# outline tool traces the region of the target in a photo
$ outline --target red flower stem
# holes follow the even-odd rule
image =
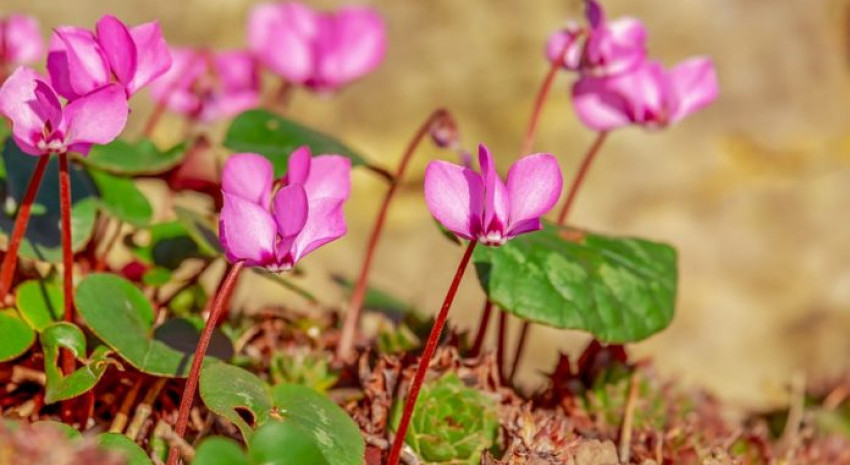
[[[59,180],[61,221],[60,223],[63,264],[64,315],[64,322],[74,322],[73,273],[73,259],[71,221],[71,191],[70,176],[67,153],[58,154],[59,161]],[[73,355],[69,350],[64,350],[62,357],[63,372],[67,375],[73,373],[76,363]]]
[[[446,322],[448,313],[473,252],[477,242],[471,240],[459,264],[449,289],[446,295],[439,313],[436,318],[417,368],[414,378],[408,391],[401,419],[394,438],[387,465],[398,465],[402,449],[418,395],[420,391],[429,367],[430,361],[433,356],[439,341],[439,337]]]
[[[21,204],[18,210],[12,233],[9,237],[6,254],[3,259],[2,266],[0,270],[0,303],[4,300],[10,289],[17,265],[17,258],[19,249],[26,231],[32,208],[40,186],[47,165],[49,160],[49,155],[42,155],[38,159],[35,169],[32,174]]]
[[[500,381],[504,383],[505,379],[504,375],[506,334],[507,328],[507,312],[500,310],[498,324],[498,337],[496,357],[496,362]]]
[[[215,303],[207,320],[195,351],[190,371],[179,407],[177,420],[174,429],[177,438],[183,439],[187,428],[191,409],[194,401],[204,357],[208,348],[213,332],[216,327],[217,321],[224,311],[224,303],[228,301],[237,281],[240,272],[243,267],[243,262],[237,262],[230,269],[216,297]],[[179,458],[179,448],[171,446],[166,465],[177,465]]]
[[[479,355],[485,338],[492,312],[493,306],[492,302],[488,299],[484,302],[481,319],[478,326],[478,330],[472,346],[468,354],[469,357],[475,357]]]
[[[558,225],[564,225],[571,208],[583,183],[585,177],[596,155],[607,138],[607,132],[601,130],[585,155],[579,169],[574,178],[571,185],[565,202],[558,216]],[[516,372],[520,360],[524,351],[531,322],[525,321],[522,326],[521,333],[515,352],[513,360],[513,366],[511,371],[509,380],[512,380]]]
[[[370,235],[364,259],[362,263],[360,273],[349,302],[348,310],[346,314],[341,336],[336,355],[339,360],[347,360],[351,355],[362,309],[362,305],[367,291],[368,279],[375,251],[377,247],[391,202],[398,188],[413,155],[423,139],[428,134],[430,129],[435,122],[447,116],[447,110],[439,109],[432,113],[418,129],[409,143],[402,157],[395,175],[391,177],[389,188],[385,195]]]

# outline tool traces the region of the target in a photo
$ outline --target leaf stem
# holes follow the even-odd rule
[[[498,336],[496,357],[496,361],[500,382],[504,383],[505,379],[504,372],[505,374],[505,350],[507,326],[507,312],[504,310],[500,310],[498,324]]]
[[[6,254],[3,259],[2,266],[0,270],[0,303],[4,300],[10,288],[16,269],[18,252],[26,231],[32,208],[42,180],[47,165],[49,160],[49,155],[41,155],[38,159],[35,169],[32,174],[21,204],[18,210],[12,233],[9,237]]]
[[[347,360],[351,355],[362,309],[362,305],[367,291],[369,273],[371,268],[372,262],[384,225],[390,204],[398,188],[413,155],[423,139],[435,123],[448,116],[447,109],[436,109],[418,129],[409,143],[401,159],[395,175],[391,177],[389,186],[379,210],[367,244],[366,254],[362,263],[360,273],[350,299],[336,355],[338,360]]]
[[[387,465],[398,465],[399,460],[407,431],[411,420],[416,401],[429,367],[430,361],[436,349],[439,337],[446,322],[448,313],[473,252],[477,242],[471,240],[459,264],[453,279],[431,331],[422,355],[419,361],[418,367],[406,397],[404,408],[400,422],[394,438]]]
[[[490,319],[492,313],[493,305],[491,301],[487,299],[484,304],[481,319],[478,326],[478,330],[473,344],[468,354],[469,357],[475,357],[479,355],[481,350],[486,333],[489,325]]]
[[[235,263],[230,269],[216,297],[215,303],[207,320],[195,351],[191,367],[180,404],[174,430],[175,436],[181,440],[185,434],[198,383],[202,364],[218,319],[224,313],[224,303],[228,301],[237,281],[240,272],[243,267],[244,263],[240,261]],[[172,446],[169,451],[167,465],[177,465],[180,455],[178,447]]]

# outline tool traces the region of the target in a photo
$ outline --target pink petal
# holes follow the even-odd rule
[[[87,31],[74,28],[59,28],[55,33],[63,43],[67,62],[68,81],[74,92],[78,95],[83,95],[107,84],[110,79],[110,71],[107,60],[92,34]]]
[[[563,57],[563,65],[565,69],[572,70],[576,70],[580,66],[581,56],[583,49],[583,44],[581,40],[581,30],[576,24],[571,24],[567,28],[554,32],[547,41],[545,51],[547,59],[552,63],[554,63]]]
[[[220,240],[228,260],[232,262],[243,260],[250,266],[266,266],[274,262],[274,248],[277,235],[275,223],[270,213],[264,208],[240,197],[223,192],[223,206],[220,214],[219,233]]]
[[[599,3],[595,0],[589,0],[586,4],[586,9],[585,13],[587,20],[591,27],[595,28],[605,25],[606,17],[604,11]]]
[[[131,96],[144,86],[165,74],[172,65],[171,55],[161,30],[159,23],[155,21],[133,27],[130,31],[136,51],[137,61],[135,74],[127,86],[128,91]]]
[[[30,63],[41,59],[44,52],[44,41],[40,34],[38,22],[35,18],[22,15],[12,14],[6,18],[3,32],[4,36],[1,40],[4,44],[4,55],[3,59],[9,63],[17,65]]]
[[[12,133],[20,148],[25,152],[32,155],[39,155],[43,153],[35,147],[36,142],[34,135],[43,133],[45,122],[57,111],[58,99],[50,99],[43,95],[37,98],[36,91],[42,78],[32,69],[24,67],[18,67],[6,80],[0,88],[0,113],[12,122]],[[55,102],[46,107],[44,106],[51,101]]]
[[[308,218],[308,198],[303,186],[297,184],[286,186],[280,189],[275,196],[272,207],[272,214],[276,222],[278,234],[284,239],[293,237],[299,234],[304,228]]]
[[[425,200],[430,212],[446,229],[463,238],[472,239],[480,232],[483,213],[484,189],[484,182],[481,175],[472,170],[444,161],[432,161],[426,169],[424,182]]]
[[[168,71],[158,79],[154,80],[150,85],[151,94],[157,102],[164,102],[170,110],[187,115],[196,115],[201,106],[200,98],[193,92],[192,85],[206,70],[206,64],[202,54],[196,51],[188,49],[172,49],[170,53],[172,60],[172,64]]]
[[[572,92],[573,105],[579,118],[586,126],[598,131],[605,131],[628,125],[631,121],[629,102],[618,92],[610,86],[610,78],[600,78],[589,76],[584,76],[573,85]]]
[[[479,144],[479,162],[484,183],[484,191],[485,195],[483,228],[488,232],[492,230],[502,232],[506,231],[509,220],[510,204],[510,200],[505,186],[495,169],[494,162],[489,150],[484,144]]]
[[[521,158],[512,165],[508,173],[507,182],[507,189],[511,202],[509,234],[513,236],[523,232],[528,232],[530,228],[539,229],[539,220],[537,227],[534,222],[547,213],[557,202],[562,191],[563,181],[561,170],[555,157],[550,154],[535,154]]]
[[[339,200],[344,200],[348,198],[351,188],[351,160],[339,155],[320,155],[312,158],[308,176],[304,185],[307,195],[311,200],[321,198],[333,198]]]
[[[129,30],[125,24],[112,15],[105,15],[98,22],[96,26],[97,40],[108,62],[112,72],[120,83],[126,87],[132,79],[136,71],[137,63],[137,52],[135,44]]]
[[[241,153],[233,155],[226,160],[222,173],[222,190],[231,195],[237,196],[245,200],[256,204],[264,208],[268,208],[272,190],[273,180],[273,166],[271,162],[261,155],[250,153]]]
[[[318,63],[315,87],[332,89],[364,76],[378,67],[383,60],[386,52],[386,32],[383,20],[377,12],[369,8],[357,7],[350,7],[339,10],[334,16],[323,18],[317,39],[316,50]]]
[[[253,58],[250,54],[242,51],[229,51],[227,52],[219,52],[213,58],[214,66],[219,82],[225,93],[249,90],[259,93],[260,87],[259,71]]]
[[[646,57],[646,29],[640,21],[630,18],[622,18],[593,31],[587,43],[585,51],[585,60],[591,68],[590,72],[598,76],[611,76],[621,74],[638,68],[644,61]]]
[[[315,60],[313,42],[318,29],[318,15],[307,6],[296,2],[286,2],[279,4],[262,4],[254,9],[249,20],[249,42],[254,53],[267,67],[291,82],[303,83],[310,79],[314,72]]]
[[[678,98],[678,107],[671,117],[672,122],[680,120],[692,113],[712,103],[717,97],[719,92],[716,73],[712,62],[709,58],[697,57],[682,62],[672,69],[669,74],[672,86]]]
[[[124,130],[129,112],[124,88],[117,84],[111,84],[75,100],[66,106],[64,113],[63,128],[70,151],[76,151],[84,155],[88,152],[88,144],[106,144],[114,140]]]
[[[343,210],[344,200],[333,198],[324,198],[316,200],[310,199],[306,222],[303,228],[294,241],[292,246],[294,261],[296,262],[314,250],[345,235],[347,231]]]
[[[308,146],[301,146],[289,155],[286,177],[287,182],[291,184],[305,184],[309,176],[311,168],[312,153]]]

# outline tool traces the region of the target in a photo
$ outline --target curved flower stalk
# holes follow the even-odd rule
[[[237,50],[218,52],[185,48],[176,48],[171,50],[173,65],[166,74],[151,85],[151,93],[157,102],[172,111],[186,116],[192,120],[204,122],[211,122],[230,117],[258,106],[260,93],[260,79],[256,62],[249,53]]]
[[[30,64],[40,59],[44,52],[44,42],[40,34],[38,21],[34,17],[16,14],[12,14],[0,19],[0,71],[0,79],[5,78],[7,72],[13,67]]]
[[[223,169],[222,188],[224,203],[220,217],[219,234],[227,259],[233,264],[218,292],[197,347],[181,402],[175,429],[176,434],[181,437],[185,434],[203,360],[213,332],[235,285],[240,270],[245,266],[258,266],[274,271],[288,271],[302,258],[316,249],[343,236],[347,230],[342,208],[350,193],[350,159],[337,155],[320,155],[313,158],[307,146],[298,149],[290,155],[287,174],[280,182],[281,187],[276,191],[272,164],[260,155],[248,153],[236,154],[228,159]],[[179,455],[177,447],[169,451],[168,465],[176,465]]]
[[[492,157],[487,147],[482,144],[479,148],[480,174],[466,167],[442,161],[431,162],[425,172],[425,196],[428,207],[434,217],[447,229],[461,238],[470,240],[431,331],[407,395],[387,464],[397,465],[413,414],[417,399],[453,300],[475,247],[479,241],[485,245],[498,246],[515,236],[542,229],[541,218],[557,203],[562,187],[562,175],[556,159],[550,154],[536,154],[521,158],[510,167],[506,183],[502,181],[496,172]]]
[[[287,81],[316,91],[331,92],[371,72],[383,61],[386,48],[385,25],[380,15],[372,9],[361,7],[346,7],[333,12],[318,12],[299,2],[261,3],[252,12],[248,22],[250,48],[263,65]]]
[[[79,27],[60,27],[52,34],[47,61],[47,67],[52,84],[59,94],[71,101],[112,82],[120,83],[128,99],[144,86],[150,83],[166,72],[171,65],[171,58],[158,22],[151,22],[130,28],[114,16],[106,15],[98,21],[94,32]]]

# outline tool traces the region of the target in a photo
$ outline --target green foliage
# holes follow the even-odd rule
[[[55,322],[47,326],[43,331],[40,337],[45,359],[46,386],[44,403],[48,404],[75,397],[88,391],[96,385],[110,364],[115,363],[108,356],[111,351],[105,346],[97,346],[91,356],[86,360],[86,340],[84,335],[78,327],[68,322]],[[65,377],[58,365],[60,348],[68,349],[75,358],[84,362],[84,366]]]
[[[184,225],[178,220],[153,224],[140,232],[130,237],[129,247],[133,254],[143,263],[170,270],[175,270],[187,259],[202,256],[199,247]]]
[[[38,332],[42,332],[50,323],[61,320],[64,312],[64,293],[61,286],[42,280],[28,280],[18,285],[16,289],[16,305],[23,319],[34,329]]]
[[[174,209],[178,220],[185,228],[187,233],[196,243],[199,251],[202,255],[210,257],[216,257],[223,254],[223,250],[219,242],[217,230],[217,225],[207,217],[201,214],[178,206]]]
[[[546,223],[542,231],[517,237],[500,247],[480,247],[475,250],[474,259],[479,279],[490,300],[500,307],[523,319],[554,327],[587,330],[603,342],[630,342],[644,339],[665,328],[673,317],[677,283],[676,251],[670,246],[640,239],[608,237],[561,227]]]
[[[284,353],[276,352],[273,356],[270,366],[270,374],[274,384],[289,383],[307,386],[319,392],[324,392],[334,385],[340,376],[330,368],[330,361],[327,353],[312,351],[306,348],[302,348]]]
[[[195,325],[189,322],[171,320],[154,329],[154,311],[144,294],[131,283],[120,277],[109,274],[92,274],[85,277],[78,286],[76,293],[77,309],[92,332],[132,366],[148,374],[167,377],[185,377],[191,365],[194,348],[199,336]],[[214,335],[209,355],[222,354],[214,348],[219,345],[227,349],[229,344],[224,336],[219,333]],[[232,354],[232,347],[226,352]]]
[[[307,464],[316,465],[363,464],[363,455],[354,455],[356,451],[336,451],[338,455],[350,455],[349,459],[339,462],[335,462],[328,459],[327,454],[332,452],[329,448],[332,444],[323,444],[316,440],[314,435],[291,422],[271,422],[260,428],[254,436],[249,446],[250,463],[260,465],[302,465]]]
[[[238,116],[233,120],[225,138],[224,145],[237,152],[253,152],[263,155],[271,161],[275,169],[275,176],[281,176],[285,173],[289,156],[297,148],[304,145],[309,146],[314,154],[338,154],[351,158],[353,166],[366,164],[361,155],[335,139],[329,136],[264,110],[250,110]]]
[[[153,214],[153,209],[150,203],[143,193],[138,189],[132,179],[114,175],[90,167],[89,173],[98,190],[100,205],[108,214],[117,219],[138,227],[143,227],[149,223]]]
[[[235,424],[246,441],[250,439],[254,428],[268,421],[272,408],[271,390],[268,385],[253,374],[243,369],[223,363],[206,363],[203,368],[201,374],[199,388],[200,395],[207,408]]]
[[[102,450],[111,451],[118,453],[126,460],[125,465],[153,465],[152,461],[141,447],[129,438],[121,434],[115,433],[102,433],[97,438],[98,447]]]
[[[217,436],[204,438],[196,449],[192,465],[249,465],[248,460],[241,446],[235,441],[229,438]]]
[[[21,355],[29,349],[35,341],[35,331],[20,316],[14,309],[4,309],[0,311],[0,342],[0,362],[11,360]]]
[[[165,151],[160,151],[150,140],[142,139],[136,142],[130,142],[118,139],[107,145],[94,145],[88,156],[82,160],[87,165],[117,175],[127,175],[131,176],[160,174],[178,165],[185,156],[185,144],[179,144]]]
[[[495,444],[499,425],[495,402],[477,390],[465,386],[455,373],[450,373],[422,387],[405,440],[426,464],[454,464],[474,465],[479,463],[482,452],[490,448]],[[400,421],[403,408],[403,398],[393,408],[392,426],[395,431]]]

